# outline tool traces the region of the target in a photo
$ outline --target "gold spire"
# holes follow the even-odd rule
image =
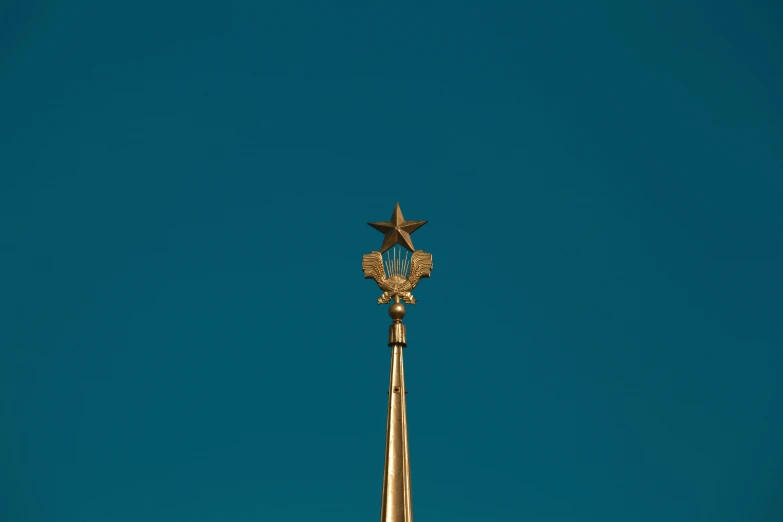
[[[386,445],[380,522],[413,522],[406,408],[406,393],[404,376],[403,349],[407,346],[405,326],[401,323],[406,311],[402,301],[411,304],[417,303],[411,292],[421,278],[429,278],[432,267],[432,255],[420,250],[414,251],[409,235],[427,221],[405,222],[398,203],[391,220],[386,223],[369,223],[373,227],[385,233],[383,245],[380,252],[375,251],[363,256],[363,267],[365,278],[373,278],[384,293],[377,301],[381,304],[394,300],[388,311],[393,323],[389,329],[388,345],[392,350],[388,399]],[[391,252],[386,252],[398,242],[413,254],[398,247]],[[387,255],[384,261],[383,252]]]
[[[412,522],[412,510],[409,453],[408,448],[406,405],[406,396],[403,361],[403,349],[406,345],[405,334],[405,327],[402,323],[402,318],[405,314],[405,307],[396,296],[395,303],[390,306],[389,313],[393,320],[389,333],[389,345],[392,349],[387,419],[386,447],[380,522]]]

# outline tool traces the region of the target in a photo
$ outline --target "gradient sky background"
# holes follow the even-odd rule
[[[327,3],[195,2],[42,2],[5,1],[0,9],[0,516],[3,522],[133,522],[368,521],[379,517],[389,360],[386,307],[376,306],[377,287],[361,277],[361,255],[380,246],[382,236],[364,223],[387,220],[398,199],[406,218],[430,220],[413,236],[414,245],[434,253],[433,278],[422,283],[406,319],[410,345],[405,353],[415,514],[422,521],[775,521],[783,519],[783,42],[781,4],[773,2],[512,2],[415,8],[387,2],[371,8],[325,7]]]

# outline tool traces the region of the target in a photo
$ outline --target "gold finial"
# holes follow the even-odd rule
[[[393,347],[397,344],[403,348],[407,346],[405,325],[402,324],[402,320],[406,313],[405,306],[400,301],[399,296],[395,296],[395,301],[389,308],[388,312],[393,321],[389,328],[389,346]]]
[[[398,296],[395,301],[390,307],[388,313],[395,323],[400,323],[404,317],[406,312],[404,305],[400,301]]]
[[[432,267],[432,255],[421,250],[414,250],[409,234],[424,225],[428,221],[405,221],[398,202],[390,221],[382,223],[369,223],[369,225],[385,234],[383,243],[380,252],[374,251],[363,256],[363,268],[365,277],[374,279],[383,292],[378,301],[379,305],[387,303],[393,298],[400,298],[408,304],[415,304],[416,300],[411,293],[421,278],[429,278]],[[398,249],[388,250],[396,244],[402,245],[406,250]],[[383,259],[386,252],[386,260]]]
[[[411,494],[410,467],[407,430],[406,397],[403,362],[403,349],[407,346],[405,325],[401,324],[406,312],[404,302],[410,304],[417,303],[411,292],[422,278],[430,277],[432,266],[432,255],[420,250],[414,250],[410,235],[427,221],[405,221],[398,202],[390,222],[368,224],[385,234],[380,252],[374,251],[363,256],[363,269],[365,278],[373,278],[383,292],[377,303],[387,303],[394,300],[388,311],[393,323],[389,327],[389,346],[392,350],[392,355],[387,416],[386,446],[381,513],[381,522],[413,522]],[[391,249],[398,244],[405,248]]]

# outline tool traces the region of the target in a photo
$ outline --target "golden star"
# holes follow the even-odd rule
[[[381,254],[396,244],[400,244],[413,253],[414,249],[410,236],[413,232],[428,222],[426,221],[405,221],[398,202],[397,202],[391,218],[389,222],[372,222],[368,224],[385,235],[381,249]]]

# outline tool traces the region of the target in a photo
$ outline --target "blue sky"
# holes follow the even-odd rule
[[[433,278],[422,282],[407,315],[406,370],[414,510],[418,521],[779,521],[783,512],[783,388],[783,304],[783,129],[782,10],[772,2],[575,2],[342,6],[314,3],[214,2],[29,2],[0,5],[0,435],[0,518],[5,522],[373,520],[380,508],[389,353],[386,309],[375,304],[378,288],[361,277],[361,255],[380,247],[382,236],[365,222],[387,220],[398,200],[407,219],[430,221],[413,235],[414,245],[434,254]]]

